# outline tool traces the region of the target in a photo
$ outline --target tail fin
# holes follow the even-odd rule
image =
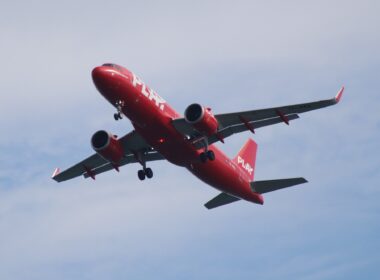
[[[250,181],[253,181],[256,161],[257,147],[258,147],[257,143],[252,140],[253,139],[248,139],[247,141],[233,160],[241,169],[249,175]]]

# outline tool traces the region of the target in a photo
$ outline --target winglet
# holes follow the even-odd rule
[[[51,177],[53,180],[54,178],[54,177],[58,175],[60,172],[60,168],[55,168],[55,169]]]
[[[340,100],[343,94],[344,90],[345,87],[343,85],[342,87],[337,94],[334,99],[335,99],[335,103],[339,103]]]

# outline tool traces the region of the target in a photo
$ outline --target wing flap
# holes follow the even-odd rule
[[[204,205],[207,209],[211,209],[224,205],[232,203],[236,201],[240,200],[240,198],[235,197],[223,192],[222,192]]]
[[[260,181],[255,181],[250,183],[252,191],[261,194],[266,193],[285,188],[308,182],[307,180],[301,177],[297,178],[281,179],[274,180]]]

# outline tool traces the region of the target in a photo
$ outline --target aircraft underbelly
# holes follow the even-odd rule
[[[134,112],[129,111],[129,117],[137,132],[155,149],[171,163],[180,166],[185,167],[197,177],[204,182],[213,187],[221,191],[252,202],[259,203],[260,199],[258,199],[256,194],[252,192],[249,184],[249,180],[245,177],[225,154],[214,145],[212,145],[208,148],[214,151],[216,158],[214,161],[208,161],[205,163],[200,162],[199,155],[204,150],[198,150],[175,129],[171,122],[172,118],[158,111],[158,109],[150,106],[145,106],[142,104],[136,104],[132,107]],[[141,110],[143,106],[145,110]]]
[[[135,124],[136,131],[154,148],[161,154],[170,162],[176,165],[181,166],[187,166],[191,162],[198,160],[198,156],[199,152],[189,143],[169,124],[166,125],[159,122],[151,122],[143,128]]]

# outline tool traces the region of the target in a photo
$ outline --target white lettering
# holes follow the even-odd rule
[[[137,85],[142,85],[143,83],[134,73],[133,75],[133,79],[132,83],[135,88]]]
[[[149,97],[149,94],[146,90],[146,85],[144,84],[142,84],[142,87],[141,92],[144,96]]]
[[[252,174],[253,170],[253,169],[249,163],[245,163],[245,160],[239,156],[238,157],[238,164],[239,164],[250,174]]]
[[[156,106],[160,108],[160,110],[164,111],[164,105],[166,102],[163,98],[159,96],[156,92],[145,85],[143,81],[134,74],[133,75],[132,85],[136,88],[138,84],[139,85],[141,86],[141,94],[148,98],[149,100],[154,101]]]

